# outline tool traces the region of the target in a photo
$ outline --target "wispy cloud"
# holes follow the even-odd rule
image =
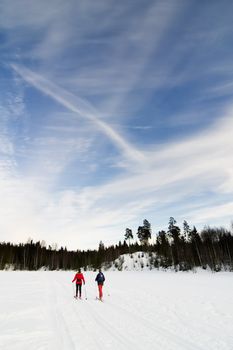
[[[116,146],[122,151],[124,155],[135,162],[141,162],[144,158],[143,154],[138,150],[132,146],[125,140],[111,127],[105,122],[101,121],[96,110],[86,101],[76,96],[74,96],[63,89],[52,83],[35,73],[25,68],[16,65],[12,65],[13,69],[22,76],[22,78],[44,93],[49,96],[72,112],[73,112],[84,118],[85,118],[94,123],[106,136],[113,141]]]

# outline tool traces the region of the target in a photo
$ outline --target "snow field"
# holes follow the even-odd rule
[[[103,290],[104,294],[104,303],[95,300],[98,290],[94,281],[96,273],[92,272],[85,272],[87,299],[85,301],[85,292],[83,288],[83,300],[77,300],[73,299],[74,287],[71,282],[76,272],[8,272],[4,271],[0,272],[0,349],[9,350],[21,350],[25,349],[36,350],[75,350],[114,349],[125,350],[147,350],[151,349],[172,350],[233,350],[233,273],[212,273],[208,272],[188,273],[154,271],[127,271],[122,272],[112,271],[105,272],[106,282]]]

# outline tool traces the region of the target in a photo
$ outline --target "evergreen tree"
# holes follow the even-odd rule
[[[190,227],[187,222],[188,221],[184,220],[183,225],[183,232],[185,240],[186,241],[188,241],[190,232],[191,231]]]
[[[167,268],[167,267],[172,265],[172,261],[171,246],[170,246],[167,233],[163,230],[162,230],[158,232],[158,235],[156,241],[157,248],[157,252],[160,257],[160,263],[162,267]]]
[[[130,253],[130,240],[133,239],[133,234],[131,229],[127,228],[126,227],[125,234],[125,240],[128,240],[129,242],[129,255]]]
[[[197,230],[195,226],[194,226],[192,230],[190,231],[189,236],[189,240],[191,244],[192,250],[192,255],[194,259],[194,265],[197,266],[204,266],[201,255],[202,242]]]
[[[172,251],[172,255],[173,263],[175,267],[178,265],[179,265],[180,259],[179,251],[180,247],[180,229],[176,224],[176,220],[172,217],[170,217],[168,227],[168,233],[170,237],[172,240],[172,247],[171,245]]]
[[[144,219],[143,224],[143,226],[139,226],[138,228],[137,235],[139,240],[142,245],[148,245],[149,240],[151,237],[151,225],[148,220]]]

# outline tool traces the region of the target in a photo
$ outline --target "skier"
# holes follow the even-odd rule
[[[72,282],[72,283],[76,281],[76,294],[75,298],[78,298],[78,292],[79,294],[79,299],[81,299],[82,289],[82,282],[83,282],[85,286],[85,280],[83,275],[81,271],[81,269],[79,269],[74,278]]]
[[[99,300],[102,301],[103,295],[102,289],[105,279],[105,277],[100,268],[99,271],[99,272],[96,277],[95,281],[97,282],[99,294]]]

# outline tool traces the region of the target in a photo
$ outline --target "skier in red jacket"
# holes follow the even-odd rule
[[[81,271],[81,269],[79,269],[79,270],[76,274],[72,282],[72,283],[76,281],[76,296],[74,297],[78,298],[78,292],[79,294],[79,298],[81,299],[82,286],[82,282],[83,282],[85,286],[85,280],[83,275]]]

